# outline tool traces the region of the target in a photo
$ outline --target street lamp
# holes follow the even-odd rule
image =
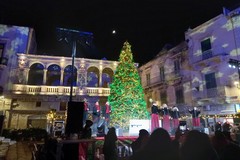
[[[240,88],[239,84],[240,80],[240,61],[236,59],[229,59],[229,63],[228,61],[229,67],[234,69],[237,68],[238,72],[238,82],[234,82],[234,84],[238,87],[236,88]]]
[[[79,133],[82,129],[83,126],[82,125],[83,123],[81,119],[83,111],[83,102],[72,102],[72,97],[74,77],[74,61],[76,54],[76,48],[77,42],[81,42],[79,43],[83,45],[89,45],[90,47],[93,38],[93,34],[88,32],[84,32],[76,30],[69,29],[63,28],[57,28],[57,33],[59,42],[60,41],[64,41],[68,43],[72,44],[72,59],[71,78],[71,82],[69,102],[68,104],[67,113],[66,125],[65,132],[67,136],[69,136],[74,133]]]
[[[70,93],[69,101],[72,102],[72,97],[74,78],[74,62],[76,54],[76,48],[77,42],[84,43],[88,45],[89,45],[91,41],[92,43],[93,33],[80,31],[71,29],[61,28],[56,28],[57,32],[58,40],[61,41],[65,41],[67,43],[71,43],[72,45],[72,59],[71,76]]]
[[[56,109],[51,109],[47,115],[47,120],[49,121],[50,125],[50,134],[53,134],[54,130],[54,121],[56,117]]]

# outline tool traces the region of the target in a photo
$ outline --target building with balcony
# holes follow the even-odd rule
[[[104,59],[100,60],[80,58],[75,58],[74,67],[72,67],[72,58],[70,57],[51,56],[31,54],[32,41],[35,39],[32,29],[25,27],[8,26],[2,25],[0,27],[0,42],[8,47],[1,50],[3,55],[7,55],[9,59],[7,66],[2,68],[1,77],[1,84],[4,85],[3,95],[0,101],[1,110],[5,117],[4,127],[9,128],[26,128],[30,125],[33,127],[47,128],[47,124],[50,123],[47,119],[47,115],[49,112],[54,110],[56,113],[54,119],[59,121],[64,120],[67,103],[69,100],[71,85],[73,83],[72,92],[72,101],[81,101],[85,98],[89,101],[90,114],[96,101],[99,101],[100,105],[104,106],[110,93],[109,85],[111,81],[118,62],[114,61],[109,61]],[[14,46],[18,44],[22,47]],[[15,35],[17,37],[12,37],[11,35]]]
[[[204,23],[193,29],[189,29],[189,30],[185,32],[185,38],[188,43],[189,65],[192,66],[192,89],[196,88],[193,95],[193,99],[194,105],[201,106],[203,114],[212,115],[224,115],[235,114],[239,108],[240,98],[240,90],[237,84],[239,84],[239,71],[238,67],[234,68],[228,68],[230,58],[231,59],[240,60],[240,7],[226,14],[222,14]]]
[[[159,106],[166,104],[170,107],[177,106],[182,113],[186,114],[188,107],[192,105],[192,101],[190,98],[192,93],[190,88],[191,84],[191,67],[188,66],[188,60],[187,43],[183,42],[178,45],[172,48],[167,45],[160,51],[154,59],[143,65],[139,69],[142,85],[143,86],[148,109],[150,110],[151,104],[151,99],[157,102]]]
[[[225,14],[221,14],[198,26],[192,29],[188,29],[185,33],[185,42],[182,43],[170,49],[163,49],[154,59],[143,65],[139,69],[141,80],[145,93],[145,98],[148,103],[148,109],[151,105],[149,99],[156,100],[159,106],[165,103],[170,107],[177,106],[180,110],[182,116],[188,115],[187,109],[196,106],[200,109],[203,116],[218,117],[222,115],[226,121],[228,117],[240,112],[240,89],[239,84],[240,70],[239,66],[240,58],[240,8],[238,8]],[[237,62],[235,68],[229,68],[229,62]],[[233,118],[228,119],[232,122]],[[208,119],[210,123],[213,120]]]

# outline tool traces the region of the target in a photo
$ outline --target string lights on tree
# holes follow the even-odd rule
[[[125,42],[121,51],[119,59],[119,63],[116,69],[116,71],[113,77],[113,81],[110,86],[110,94],[108,98],[109,103],[112,107],[111,124],[113,126],[118,126],[122,128],[127,130],[129,126],[130,119],[147,119],[149,115],[148,114],[144,97],[143,89],[140,82],[140,78],[136,67],[133,61],[133,57],[131,49],[131,45],[127,42]]]

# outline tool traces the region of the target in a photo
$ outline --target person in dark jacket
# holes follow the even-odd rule
[[[219,157],[216,151],[213,147],[211,143],[210,139],[208,135],[197,130],[192,130],[187,133],[185,141],[182,145],[181,149],[180,150],[180,160],[219,160]]]
[[[199,127],[200,125],[200,117],[199,119],[200,110],[196,107],[194,107],[191,111],[189,108],[189,112],[192,116],[192,123],[194,127]]]
[[[165,129],[161,128],[156,128],[150,136],[148,140],[146,145],[144,147],[131,157],[130,156],[130,160],[178,160],[178,154],[173,146],[170,135],[169,134]]]
[[[83,139],[87,139],[91,138],[92,134],[92,130],[91,127],[93,124],[94,123],[90,120],[86,120],[85,125],[82,132],[81,138]]]
[[[133,155],[134,154],[144,147],[146,144],[148,140],[150,135],[148,131],[146,129],[142,129],[140,130],[139,131],[139,136],[131,145],[133,151]]]
[[[153,130],[160,127],[159,124],[159,110],[157,105],[156,102],[153,102],[153,104],[151,108],[151,132],[155,131]]]
[[[220,121],[216,123],[215,126],[215,132],[220,131],[221,133],[222,129],[221,122]]]
[[[176,130],[178,128],[179,124],[179,120],[180,116],[179,109],[178,108],[174,106],[170,112],[171,114],[173,125],[173,129]]]
[[[105,136],[103,148],[103,152],[105,160],[117,160],[117,147],[116,143],[118,139],[117,140],[116,129],[114,127],[110,127],[108,132],[106,136]]]
[[[240,148],[238,144],[234,143],[231,139],[227,138],[227,136],[223,133],[220,131],[216,131],[214,136],[212,138],[212,142],[213,146],[217,152],[220,158],[220,160],[234,160],[239,159],[240,155]]]
[[[163,128],[167,130],[169,132],[171,128],[170,127],[170,108],[165,104],[163,104],[162,109],[161,107],[160,112],[163,116]]]

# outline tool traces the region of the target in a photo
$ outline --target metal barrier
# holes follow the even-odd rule
[[[62,160],[62,155],[64,154],[62,149],[64,145],[74,144],[78,144],[78,147],[80,143],[86,143],[91,144],[91,148],[92,152],[91,155],[87,155],[90,156],[92,156],[92,159],[95,159],[95,144],[97,140],[95,139],[79,139],[75,140],[60,140],[57,144],[57,149],[56,160]],[[72,154],[74,154],[73,152]]]

